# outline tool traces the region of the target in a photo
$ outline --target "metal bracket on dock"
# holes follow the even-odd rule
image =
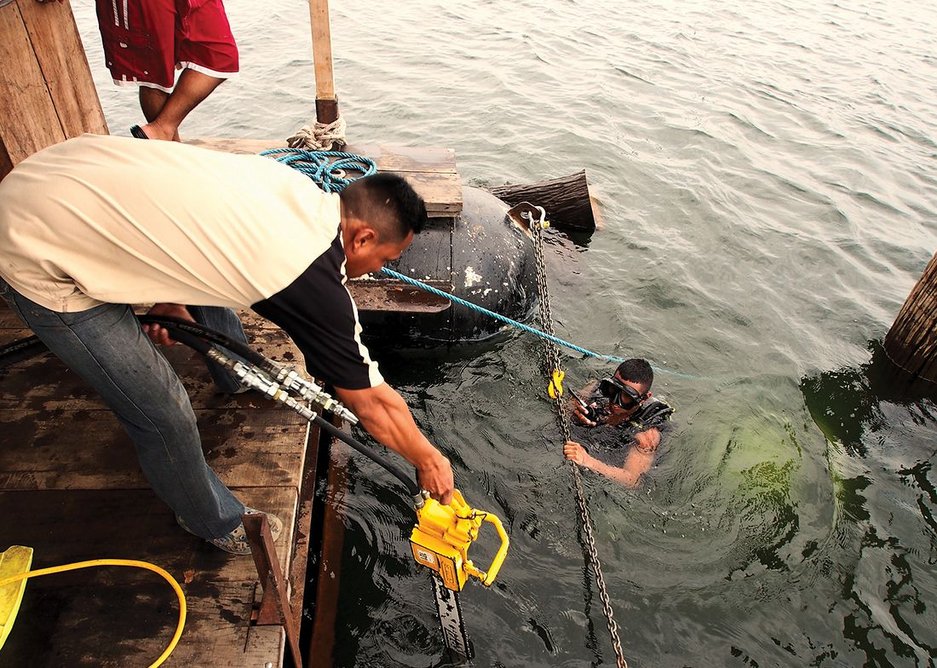
[[[263,590],[263,595],[259,605],[252,613],[252,622],[257,625],[276,625],[284,628],[288,644],[292,655],[294,668],[302,668],[302,659],[299,648],[299,621],[290,604],[288,588],[288,583],[282,573],[267,519],[263,513],[242,514],[242,520],[251,548],[251,552]]]
[[[510,208],[505,215],[529,238],[533,238],[530,229],[532,223],[542,224],[545,217],[545,212],[543,208],[534,205],[526,201],[523,201]]]

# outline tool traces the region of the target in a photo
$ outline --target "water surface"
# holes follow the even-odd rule
[[[900,396],[881,373],[880,341],[937,246],[937,10],[927,3],[782,0],[654,2],[576,0],[451,2],[419,0],[408,3],[331,3],[336,85],[352,141],[452,147],[465,184],[526,183],[585,169],[604,212],[605,227],[585,244],[551,243],[548,264],[557,334],[595,351],[648,357],[659,369],[656,389],[678,407],[676,428],[646,486],[635,492],[585,473],[600,557],[630,666],[929,666],[937,662],[937,477],[934,397]],[[485,345],[386,358],[384,373],[405,395],[423,429],[454,461],[458,485],[471,503],[500,514],[513,539],[509,559],[491,590],[472,585],[460,597],[480,666],[614,666],[597,592],[584,564],[572,491],[539,367],[539,342],[514,334]],[[336,662],[340,666],[434,666],[443,654],[427,575],[413,565],[406,539],[413,516],[398,486],[371,463],[353,455],[349,489],[329,495],[347,524]],[[306,4],[226,2],[242,51],[242,74],[212,95],[183,126],[183,136],[286,137],[313,116],[314,84]],[[103,66],[91,8],[76,9],[111,130],[123,134],[140,119],[133,90],[112,87]],[[565,357],[573,385],[604,371],[602,363]]]

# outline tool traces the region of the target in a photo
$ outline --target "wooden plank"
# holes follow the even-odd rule
[[[86,132],[108,134],[107,125],[72,11],[68,1],[39,3],[34,0],[17,0],[29,37],[36,50],[36,56],[59,120],[66,137],[74,137]]]
[[[4,375],[0,387],[0,409],[96,409],[102,406],[97,394],[79,377],[68,369],[54,356],[46,353],[20,362],[0,372]],[[232,397],[218,394],[205,365],[204,358],[186,346],[177,345],[160,348],[179,374],[194,405],[200,404],[220,410],[231,407]],[[294,366],[301,371],[305,368],[302,356],[282,330],[255,326],[256,320],[247,319],[248,344],[256,351],[281,364]],[[0,329],[0,342],[7,343],[31,335],[27,329]],[[267,408],[274,405],[264,400],[257,405]],[[250,405],[242,402],[236,405],[246,407]]]
[[[0,409],[95,409],[103,406],[95,392],[78,376],[66,367],[53,355],[46,353],[20,362],[3,371],[3,382],[0,386]],[[182,346],[174,346],[163,351],[178,373],[194,404],[203,404],[208,407],[222,409],[231,406],[232,396],[219,394],[209,376],[203,359],[195,352]],[[273,359],[294,365],[301,370],[302,364],[297,351],[288,343],[255,344],[254,349]],[[260,405],[266,407],[274,405],[264,400]],[[237,404],[248,408],[251,404]],[[294,359],[283,359],[288,356]]]
[[[289,579],[292,587],[290,604],[295,612],[303,609],[309,552],[312,541],[312,521],[316,503],[315,492],[317,485],[318,460],[320,449],[321,430],[316,424],[310,424],[306,437],[306,450],[304,459],[302,481],[298,498],[296,518],[294,529],[295,534]]]
[[[398,172],[433,172],[458,174],[454,150],[446,148],[408,147],[407,146],[363,143],[347,146],[345,151],[374,159],[379,170]],[[258,154],[263,151],[278,148],[286,148],[286,142],[282,139],[245,139],[199,138],[186,140],[186,143],[216,150],[240,154]]]
[[[0,9],[0,114],[0,137],[8,154],[8,160],[14,165],[40,149],[65,139],[65,134],[56,112],[49,90],[44,81],[35,51],[24,22],[20,6],[36,0],[18,0]]]
[[[341,569],[344,540],[344,524],[333,504],[327,504],[324,509],[319,568],[316,580],[316,605],[313,612],[313,624],[309,647],[308,656],[313,657],[323,666],[331,665],[333,657],[338,604],[340,593]],[[328,488],[333,498],[340,497],[347,490],[347,455],[330,446],[330,458],[328,472]]]
[[[353,298],[359,311],[390,311],[402,313],[437,313],[450,308],[451,302],[447,299],[439,297],[400,281],[392,280],[355,280],[347,282],[347,287]],[[448,292],[452,291],[451,281],[428,280],[427,283],[438,289]]]
[[[461,183],[455,164],[454,152],[450,149],[420,149],[404,147],[364,144],[345,147],[345,151],[375,159],[378,170],[398,173],[406,178],[425,201],[428,215],[432,217],[450,217],[460,214],[463,204]],[[239,153],[256,153],[273,148],[283,148],[285,140],[246,140],[196,139],[187,143],[217,150]]]
[[[36,548],[35,568],[66,562],[102,558],[140,559],[159,564],[181,581],[209,586],[221,582],[254,582],[257,578],[252,558],[227,554],[179,527],[171,510],[150,491],[146,490],[70,490],[0,491],[0,518],[16,517],[23,521],[0,523],[0,544],[22,544]],[[247,505],[276,515],[283,520],[284,529],[276,544],[281,567],[287,568],[294,531],[294,521],[297,504],[297,490],[283,487],[232,487],[232,491]],[[56,577],[85,582],[85,575],[70,573]]]
[[[9,153],[2,139],[2,131],[0,131],[0,182],[8,174],[12,171],[13,163]]]
[[[596,219],[593,200],[588,187],[585,169],[574,174],[531,184],[498,186],[489,188],[491,193],[511,206],[525,201],[544,208],[551,225],[576,231],[590,233],[596,230]]]
[[[35,549],[34,568],[96,558],[142,559],[163,567],[183,585],[189,610],[186,631],[166,666],[210,666],[280,665],[284,646],[281,628],[248,626],[256,584],[256,573],[250,558],[227,555],[177,527],[170,511],[148,491],[0,492],[0,518],[18,518],[22,521],[0,523],[0,543],[29,545]],[[36,579],[29,583],[19,618],[4,648],[4,665],[54,666],[67,665],[124,666],[149,664],[163,651],[176,624],[176,597],[166,582],[151,573],[135,569],[96,568]],[[236,489],[236,493],[250,505],[279,514],[285,520],[295,514],[296,496],[292,489]],[[292,540],[292,522],[288,521],[276,547],[283,564]]]
[[[0,424],[0,489],[84,489],[149,488],[140,474],[133,446],[116,419],[90,387],[53,356],[46,352],[0,371]],[[207,462],[228,485],[299,487],[307,427],[306,419],[258,394],[218,395],[200,356],[184,346],[174,346],[165,350],[191,396],[198,420]],[[269,322],[249,317],[248,335],[254,349],[282,362],[296,356],[294,347],[284,333]],[[0,335],[14,331],[16,339],[28,334],[28,330],[0,330]],[[79,430],[81,447],[74,447],[75,429]]]
[[[260,595],[252,559],[228,555],[182,530],[139,473],[134,450],[116,420],[89,388],[54,357],[46,354],[0,372],[0,544],[25,544],[36,548],[38,566],[104,557],[143,559],[164,567],[184,584],[189,610],[186,632],[166,666],[210,666],[281,665],[286,642],[280,627],[250,627],[251,602]],[[17,626],[4,649],[4,661],[31,666],[87,665],[104,666],[148,665],[162,652],[175,626],[175,598],[167,584],[145,571],[129,577],[98,569],[31,581],[21,616],[30,622]],[[202,361],[184,345],[165,349],[192,396],[209,464],[246,504],[279,515],[286,527],[276,546],[282,568],[303,581],[306,551],[295,566],[292,560],[307,424],[300,416],[257,395],[216,396]],[[255,316],[243,317],[253,347],[282,361],[301,357],[291,342],[275,325]],[[29,333],[6,309],[0,307],[0,337],[9,340]],[[308,519],[303,538],[308,543]]]
[[[102,406],[97,409],[49,409],[0,410],[0,489],[12,490],[71,489],[150,489],[140,470],[132,443],[112,413]],[[307,422],[294,412],[277,407],[262,397],[246,399],[239,395],[237,401],[220,410],[196,409],[206,461],[228,486],[279,486],[300,489]]]
[[[55,579],[45,578],[29,585],[26,603],[20,613],[23,622],[13,628],[17,636],[4,647],[4,657],[16,662],[3,665],[57,668],[64,666],[95,666],[119,668],[148,665],[160,655],[174,633],[178,605],[169,585],[155,575],[131,582],[121,573],[102,583],[94,582],[92,586],[55,587]],[[187,591],[187,619],[182,638],[172,654],[163,665],[167,667],[202,666],[240,668],[247,666],[281,665],[285,645],[282,627],[250,627],[250,597],[254,588],[252,583],[222,583],[212,586],[212,596],[194,595]]]
[[[333,77],[333,68],[330,27],[328,0],[309,0],[309,4],[312,34],[312,43],[317,100],[336,100]],[[334,118],[326,120],[320,118],[319,122],[328,123],[334,122]]]
[[[454,150],[447,148],[417,147],[363,143],[348,146],[346,151],[369,157],[375,161],[379,169],[401,173],[410,172],[431,172],[452,174],[458,176]]]
[[[399,172],[424,200],[428,217],[454,217],[462,211],[463,203],[461,186],[457,175],[446,173],[413,171],[415,172]]]

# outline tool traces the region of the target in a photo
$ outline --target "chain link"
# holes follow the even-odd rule
[[[619,639],[618,626],[615,621],[595,543],[591,519],[588,509],[579,466],[574,461],[569,461],[570,469],[573,478],[579,515],[582,526],[584,541],[583,547],[595,577],[612,644],[616,657],[617,668],[628,668]],[[543,248],[543,225],[546,212],[538,206],[540,214],[540,220],[534,220],[532,215],[524,214],[528,218],[534,245],[536,270],[539,299],[539,312],[542,330],[554,337],[552,312],[548,289]],[[558,391],[554,399],[557,421],[564,438],[564,443],[571,440],[570,422],[561,397]],[[545,341],[545,356],[547,375],[560,368],[559,349],[553,341]]]

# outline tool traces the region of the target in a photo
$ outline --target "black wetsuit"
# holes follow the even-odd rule
[[[615,426],[611,426],[605,423],[609,416],[608,400],[598,393],[588,398],[588,403],[593,404],[597,414],[599,423],[595,428],[579,424],[576,420],[572,420],[573,439],[583,444],[590,454],[609,466],[621,467],[637,433],[656,427],[661,433],[662,438],[672,425],[670,421],[673,410],[667,403],[655,397],[648,399],[627,421]]]

